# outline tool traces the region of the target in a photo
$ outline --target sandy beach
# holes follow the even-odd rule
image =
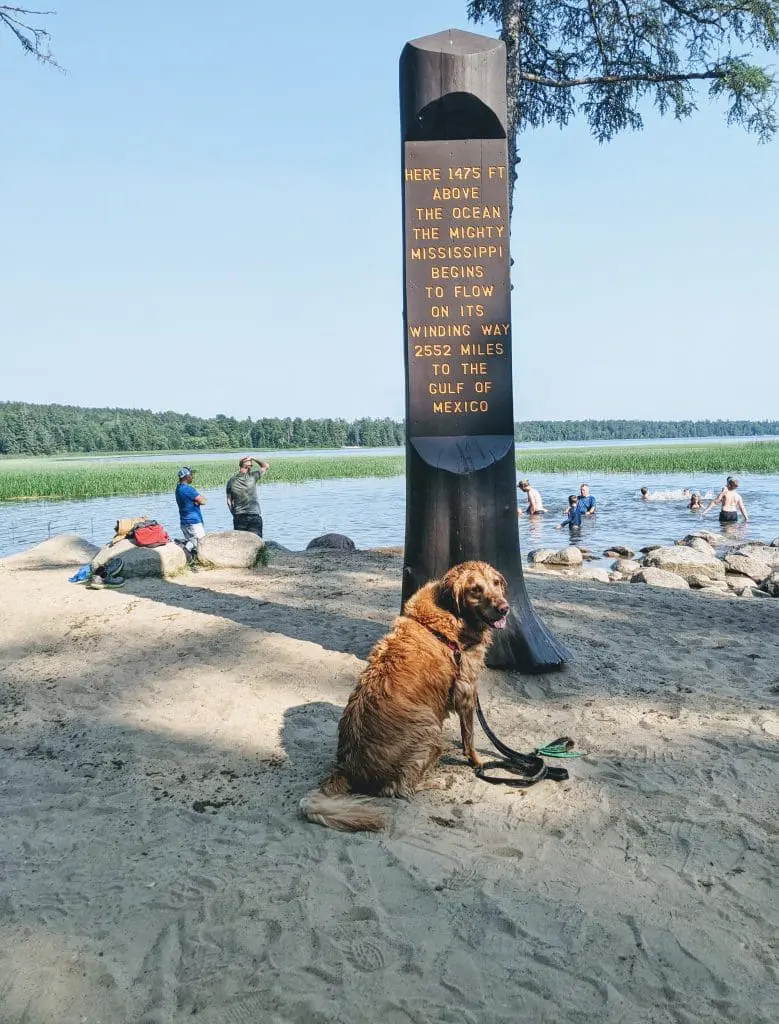
[[[194,571],[172,580],[131,580],[119,591],[89,590],[66,581],[90,551],[76,539],[60,538],[0,562],[0,1019],[3,1024],[160,1024],[164,1022],[363,1024],[514,1024],[519,1021],[615,1024],[767,1024],[777,1018],[777,764],[779,760],[779,602],[527,575],[538,611],[575,653],[576,664],[546,677],[486,670],[480,688],[487,717],[507,743],[526,750],[568,733],[587,756],[567,763],[572,778],[519,792],[477,781],[456,747],[437,770],[448,786],[407,804],[388,801],[392,825],[384,835],[341,835],[300,820],[297,801],[322,778],[334,753],[337,719],[368,651],[398,611],[402,559],[396,554],[274,553],[266,569]]]

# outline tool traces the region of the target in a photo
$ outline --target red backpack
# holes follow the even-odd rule
[[[128,535],[137,546],[146,547],[156,547],[163,546],[170,543],[170,537],[162,525],[151,519],[137,525],[132,532]]]

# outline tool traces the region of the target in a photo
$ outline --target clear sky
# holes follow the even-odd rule
[[[450,27],[468,28],[465,0],[416,0],[274,3],[255,0],[109,3],[104,0],[58,0],[52,50],[69,72],[64,76],[25,57],[6,32],[0,38],[0,399],[189,411],[202,416],[403,416],[401,230],[397,60],[406,40]],[[516,263],[513,302],[516,419],[779,417],[776,359],[779,330],[779,141],[761,147],[740,128],[726,128],[722,112],[702,96],[700,114],[681,124],[649,114],[645,130],[600,147],[581,125],[524,135],[512,241]]]

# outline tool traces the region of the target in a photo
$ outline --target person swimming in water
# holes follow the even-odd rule
[[[717,496],[710,503],[704,511],[704,515],[716,504],[720,505],[719,521],[724,524],[737,522],[740,512],[745,522],[749,521],[743,500],[738,492],[739,480],[729,476],[725,486]]]
[[[691,511],[702,511],[702,505],[700,497],[697,493],[693,492],[691,495],[690,500],[687,507]]]

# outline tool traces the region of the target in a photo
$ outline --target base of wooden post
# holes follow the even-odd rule
[[[453,565],[470,560],[485,561],[497,568],[507,579],[511,612],[506,629],[496,633],[486,661],[489,666],[538,673],[562,668],[572,657],[565,645],[555,637],[535,612],[526,589],[522,568],[517,518],[515,453],[513,440],[505,457],[485,468],[472,473],[455,473],[430,466],[409,442],[406,447],[406,535],[402,589],[402,603],[431,579],[439,578]]]

